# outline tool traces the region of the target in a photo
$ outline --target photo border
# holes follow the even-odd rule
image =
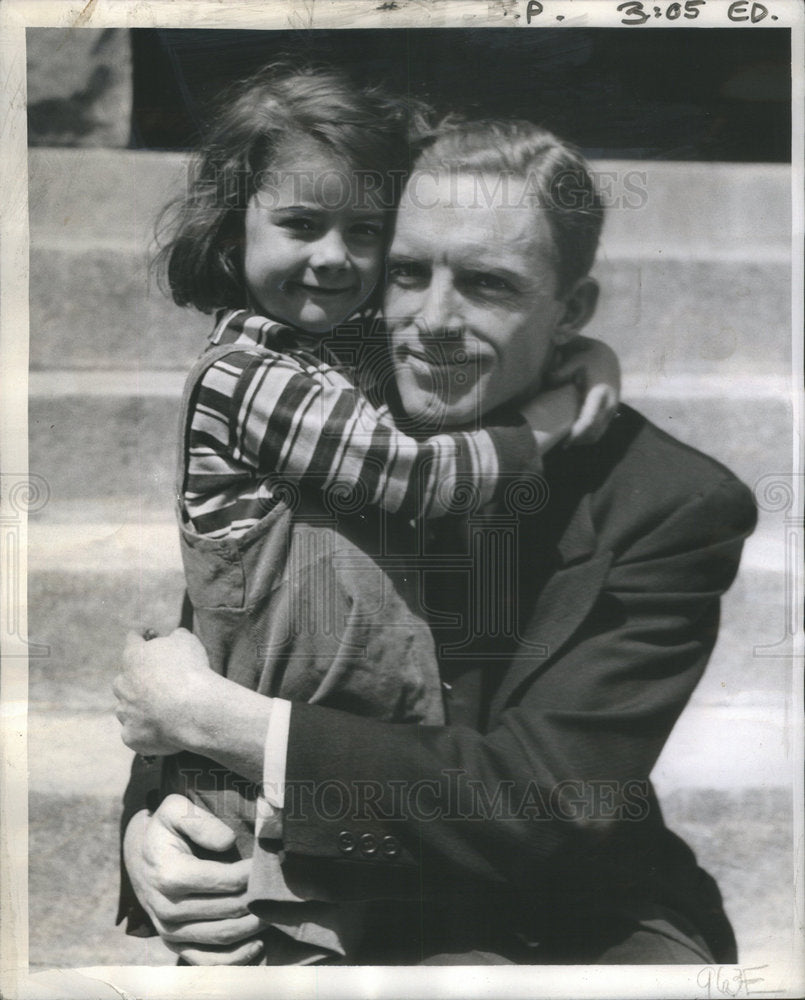
[[[28,540],[26,513],[10,512],[8,490],[27,481],[26,505],[34,502],[37,485],[29,480],[27,443],[28,365],[28,254],[25,27],[119,27],[212,28],[308,28],[509,27],[513,30],[540,30],[535,18],[526,26],[526,0],[398,0],[390,4],[372,0],[284,0],[220,3],[209,0],[91,0],[85,5],[55,0],[6,0],[0,7],[0,62],[3,72],[0,184],[4,204],[0,240],[0,400],[0,454],[3,470],[3,540],[2,675],[3,770],[0,794],[2,825],[2,933],[0,952],[4,996],[35,999],[120,996],[262,998],[267,996],[396,997],[518,997],[646,997],[709,996],[697,967],[601,967],[448,967],[273,968],[270,989],[266,989],[266,969],[101,967],[28,974],[27,834],[27,660],[23,636],[27,635],[27,607],[7,597],[27,593],[26,555]],[[794,401],[794,510],[802,510],[803,463],[800,445],[802,428],[803,316],[803,85],[805,8],[795,0],[765,0],[764,4],[792,34],[792,397]],[[750,982],[742,967],[724,967],[731,985],[725,996],[799,996],[805,988],[803,965],[793,959],[790,967],[765,971],[763,984]],[[543,0],[554,18],[550,27],[622,27],[617,0]],[[803,788],[794,776],[796,907],[800,936],[803,917]],[[647,23],[634,30],[727,27],[727,0],[708,0],[697,23]],[[800,630],[792,670],[793,706],[801,705],[803,637]],[[792,720],[793,760],[802,762],[803,726],[800,716]],[[802,572],[792,586],[795,618],[801,619]],[[763,25],[733,24],[734,30],[764,30]],[[18,627],[14,636],[8,624],[13,616]],[[803,552],[800,522],[798,552]]]

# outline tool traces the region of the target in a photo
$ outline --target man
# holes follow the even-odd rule
[[[552,452],[545,461],[546,494],[513,489],[504,508],[444,524],[432,536],[412,538],[439,647],[448,722],[443,728],[393,725],[312,705],[279,703],[232,685],[209,670],[196,642],[187,634],[130,649],[120,695],[126,742],[145,753],[196,750],[252,781],[266,780],[266,798],[282,809],[283,873],[297,894],[377,901],[360,961],[368,963],[701,963],[735,961],[735,944],[716,886],[683,843],[666,829],[648,778],[663,745],[703,671],[716,639],[720,596],[731,583],[755,515],[749,492],[725,468],[662,433],[624,406],[602,439],[588,448]],[[556,138],[527,123],[481,123],[442,127],[417,161],[397,216],[385,304],[397,384],[405,413],[446,426],[477,422],[501,404],[533,395],[561,344],[576,335],[594,311],[598,289],[590,277],[602,213],[584,162]],[[128,791],[124,825],[126,862],[144,911],[125,882],[121,908],[135,931],[149,915],[166,941],[189,962],[250,961],[260,923],[241,902],[250,864],[195,859],[187,840],[217,852],[231,845],[226,827],[174,796],[148,815],[148,769],[138,768]],[[169,650],[172,684],[192,701],[181,725],[175,722],[177,703],[157,681]]]

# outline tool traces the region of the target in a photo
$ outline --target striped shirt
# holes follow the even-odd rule
[[[250,530],[281,498],[283,481],[324,490],[355,490],[360,502],[411,518],[432,518],[467,510],[467,493],[471,489],[475,506],[482,506],[497,498],[503,471],[516,472],[535,456],[535,442],[528,426],[521,419],[499,427],[439,434],[420,441],[398,430],[386,405],[375,406],[357,388],[352,373],[303,334],[244,310],[223,314],[210,338],[213,344],[230,343],[243,348],[216,361],[204,372],[188,414],[186,469],[183,497],[186,512],[196,532],[213,538],[236,537]]]

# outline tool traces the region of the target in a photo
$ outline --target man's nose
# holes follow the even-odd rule
[[[448,279],[433,275],[428,287],[424,292],[415,317],[415,321],[422,337],[437,340],[444,339],[451,334],[457,335],[462,325],[458,299],[451,283]]]
[[[340,232],[332,228],[322,235],[313,246],[310,258],[312,266],[316,268],[341,268],[347,265],[349,257],[345,242]]]

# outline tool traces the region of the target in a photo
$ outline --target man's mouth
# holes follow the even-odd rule
[[[400,349],[399,353],[403,362],[413,362],[416,367],[417,363],[432,369],[438,369],[448,371],[466,370],[469,365],[477,366],[481,359],[471,359],[463,348],[430,351],[422,349],[417,349],[406,345]]]

